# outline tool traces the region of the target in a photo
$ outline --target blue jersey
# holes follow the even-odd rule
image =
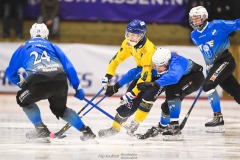
[[[73,86],[73,88],[77,89],[80,83],[80,81],[78,78],[77,73],[75,69],[72,64],[60,48],[47,40],[46,40],[42,38],[34,38],[27,41],[22,45],[14,52],[9,65],[6,70],[6,75],[11,83],[17,85],[17,84],[20,80],[18,74],[18,70],[21,68],[25,69],[25,70],[28,76],[29,75],[34,74],[38,72],[48,72],[61,70],[66,72],[68,78],[70,82]]]
[[[158,74],[156,70],[152,70],[152,74],[153,78],[157,77],[158,79],[154,81],[156,82],[161,86],[166,86],[178,83],[182,76],[187,74],[191,71],[193,64],[194,63],[190,60],[186,58],[181,56],[174,53],[171,54],[171,59],[169,63],[169,66],[168,71],[162,74]],[[120,79],[118,83],[122,86],[127,83],[135,79],[136,79],[140,78],[141,68],[142,67],[138,67],[130,70]]]
[[[160,85],[158,86],[166,86],[178,83],[179,81],[182,77],[183,76],[187,74],[191,71],[193,65],[193,61],[190,60],[184,57],[174,53],[171,54],[171,59],[170,59],[168,71],[163,74],[160,74],[158,79],[154,81],[156,82]]]
[[[206,65],[211,65],[218,55],[219,54],[220,54],[225,50],[229,48],[230,44],[228,36],[231,32],[235,31],[240,29],[240,19],[236,19],[238,20],[215,20],[211,22],[208,22],[203,31],[193,30],[191,34],[191,37],[195,45],[198,46],[204,57]]]

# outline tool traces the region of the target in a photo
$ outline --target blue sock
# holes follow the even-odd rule
[[[78,130],[80,130],[84,124],[83,123],[81,119],[75,111],[69,108],[66,108],[65,112],[64,113],[63,117],[61,117],[61,118],[70,124]]]
[[[161,114],[160,123],[162,126],[166,127],[170,122],[170,115],[167,115],[162,112]]]
[[[168,100],[168,104],[170,113],[170,117],[171,121],[178,121],[179,119],[181,108],[181,100],[179,99],[174,99],[172,100]]]
[[[39,108],[38,107],[36,104],[37,103],[33,103],[26,107],[22,107],[23,110],[29,119],[34,125],[35,126],[36,126],[41,123],[42,123],[42,121]]]
[[[214,88],[214,91],[212,90],[209,91],[213,91],[213,92],[209,94],[210,93],[205,93],[208,95],[208,99],[212,108],[213,112],[221,112],[220,102],[220,98],[216,90]]]

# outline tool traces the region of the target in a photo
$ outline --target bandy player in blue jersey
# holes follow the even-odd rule
[[[228,35],[234,31],[240,30],[240,19],[232,20],[214,20],[208,23],[208,13],[206,9],[202,6],[198,6],[191,9],[189,13],[189,23],[194,29],[191,34],[191,38],[194,44],[198,46],[204,57],[208,73],[203,85],[203,90],[207,95],[211,105],[214,115],[213,119],[205,124],[205,127],[207,127],[207,132],[224,132],[224,122],[222,112],[221,114],[220,98],[215,88],[219,85],[225,91],[234,98],[237,103],[240,104],[240,86],[238,82],[233,75],[234,70],[236,65],[235,61],[228,49],[230,45]]]
[[[51,112],[58,118],[61,118],[83,133],[83,136],[79,137],[83,140],[91,139],[96,137],[89,127],[85,126],[81,119],[74,110],[71,109],[66,106],[67,100],[68,87],[67,78],[76,91],[74,96],[82,101],[85,95],[79,80],[75,69],[70,61],[59,47],[47,40],[48,39],[49,31],[44,23],[40,24],[35,23],[30,30],[31,39],[27,41],[14,52],[9,65],[6,70],[6,75],[10,82],[22,88],[18,91],[16,99],[18,103],[37,130],[26,134],[26,138],[31,139],[41,139],[50,137],[50,132],[47,127],[42,121],[39,108],[35,102],[45,99],[49,100]],[[23,76],[17,73],[20,68],[26,69],[27,77],[23,78]]]

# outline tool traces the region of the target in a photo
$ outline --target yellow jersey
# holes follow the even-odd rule
[[[122,43],[121,47],[116,54],[111,60],[109,63],[106,74],[109,74],[113,76],[115,75],[115,72],[119,64],[121,63],[131,56],[133,57],[138,67],[142,67],[141,77],[138,81],[137,84],[143,82],[151,82],[152,78],[152,73],[151,71],[153,67],[152,58],[153,55],[156,50],[156,48],[154,44],[148,39],[147,38],[145,43],[144,45],[138,48],[134,48],[134,46],[129,45],[128,40],[129,39],[125,39]],[[136,86],[135,86],[132,91],[136,96],[137,96],[140,91],[138,90]]]

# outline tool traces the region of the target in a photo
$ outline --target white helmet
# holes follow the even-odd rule
[[[171,58],[171,54],[170,50],[162,48],[158,48],[155,52],[152,57],[152,61],[154,65],[159,66],[168,65]]]
[[[44,23],[38,24],[39,23],[34,23],[36,24],[33,24],[30,30],[30,31],[31,38],[42,37],[40,38],[48,39],[49,31],[47,27]]]
[[[206,22],[208,18],[208,13],[206,9],[207,8],[205,8],[202,6],[199,6],[192,8],[189,13],[189,22],[191,26],[195,29],[201,30],[204,26],[204,25]],[[192,21],[193,16],[200,16],[201,18],[202,23],[199,25],[194,25]]]

